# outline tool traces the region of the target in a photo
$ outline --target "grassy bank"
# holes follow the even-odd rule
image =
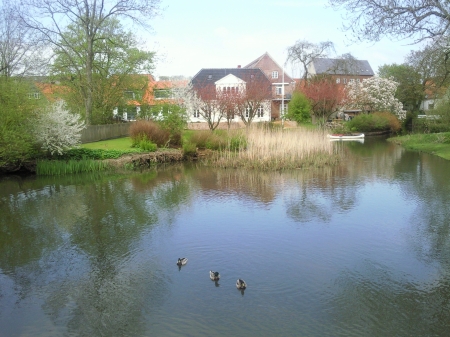
[[[213,157],[211,161],[213,165],[221,167],[240,167],[267,170],[294,169],[299,168],[333,166],[339,161],[339,156],[332,144],[326,137],[324,131],[320,130],[310,130],[303,128],[298,128],[285,130],[281,129],[276,129],[252,128],[246,132],[246,146],[238,146],[236,151],[220,151]]]
[[[450,160],[450,131],[445,133],[419,134],[409,135],[391,138],[387,140],[397,144],[402,146],[407,149],[426,152],[436,155],[445,159]]]

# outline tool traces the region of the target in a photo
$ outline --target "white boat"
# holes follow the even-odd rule
[[[364,138],[354,138],[350,139],[329,139],[330,142],[358,142],[364,144]]]
[[[359,134],[355,134],[351,135],[343,134],[328,134],[327,137],[332,140],[345,140],[358,139],[362,139],[365,137],[363,133]]]

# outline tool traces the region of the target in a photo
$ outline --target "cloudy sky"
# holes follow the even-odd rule
[[[401,63],[410,50],[419,48],[406,41],[393,41],[386,39],[376,43],[351,43],[349,33],[342,30],[344,12],[339,12],[329,7],[325,0],[193,0],[162,0],[162,15],[150,21],[154,32],[145,36],[146,47],[157,52],[158,60],[155,72],[156,76],[172,76],[176,75],[193,76],[203,68],[222,68],[244,66],[267,51],[281,66],[286,61],[286,49],[301,38],[315,43],[330,40],[335,44],[335,56],[350,52],[358,59],[368,60],[375,73],[382,64]],[[287,64],[285,70],[298,78],[298,67]]]

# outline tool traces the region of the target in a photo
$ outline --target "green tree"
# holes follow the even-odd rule
[[[70,68],[75,76],[76,86],[83,101],[84,113],[87,125],[91,124],[92,114],[95,105],[96,77],[97,72],[96,65],[100,59],[109,60],[109,54],[105,54],[106,50],[104,44],[113,46],[118,40],[108,35],[108,29],[114,21],[122,18],[145,27],[149,25],[147,19],[152,17],[156,14],[159,7],[160,0],[86,0],[82,1],[76,0],[23,0],[18,3],[17,14],[26,26],[38,32],[44,40],[55,48],[60,54],[64,54]],[[117,75],[116,71],[110,73]],[[76,43],[72,43],[74,38]]]
[[[386,64],[379,67],[378,73],[381,78],[392,79],[399,84],[398,85],[395,96],[403,105],[404,108],[408,111],[415,111],[419,110],[421,102],[425,97],[425,92],[422,83],[422,79],[421,75],[413,66],[405,64],[399,64],[389,64],[391,65]]]
[[[52,67],[52,74],[56,77],[62,79],[62,84],[67,87],[64,98],[71,110],[78,112],[87,119],[86,110],[81,108],[87,97],[87,88],[90,87],[94,89],[92,93],[92,111],[91,120],[92,124],[104,124],[110,122],[114,107],[125,106],[131,101],[140,101],[148,82],[148,77],[136,75],[136,73],[149,73],[153,67],[154,52],[140,50],[137,46],[137,40],[131,32],[126,32],[118,20],[113,18],[104,21],[104,25],[98,29],[98,37],[93,46],[96,52],[92,65],[92,75],[89,85],[86,75],[86,62],[85,43],[81,26],[76,24],[68,26],[66,31],[62,35],[64,43],[53,49],[56,57]]]
[[[421,83],[423,90],[429,98],[437,96],[441,89],[447,87],[450,82],[450,52],[449,48],[438,43],[431,43],[416,51],[411,51],[410,53],[406,58],[406,63],[414,68],[421,75]]]
[[[23,80],[16,78],[0,77],[0,170],[13,171],[20,169],[25,163],[36,155],[37,150],[32,131],[37,118],[37,109],[39,105],[39,100],[32,99],[28,99],[28,95],[30,91],[30,84]]]
[[[295,91],[292,96],[291,100],[288,105],[288,112],[285,116],[286,118],[297,122],[298,123],[307,123],[311,122],[311,106],[307,97],[301,92]]]

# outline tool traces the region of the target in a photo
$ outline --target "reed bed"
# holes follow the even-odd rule
[[[340,156],[338,151],[326,137],[326,133],[322,130],[309,130],[301,128],[291,129],[276,129],[252,128],[247,131],[246,138],[246,146],[239,147],[239,150],[233,151],[222,151],[212,158],[212,165],[220,167],[241,167],[268,170],[293,169],[299,168],[333,166],[338,163]]]
[[[41,160],[37,162],[36,169],[36,175],[64,175],[80,173],[89,172],[98,172],[103,171],[109,168],[109,166],[106,162],[84,158],[80,160],[70,160],[66,161],[62,160]]]

